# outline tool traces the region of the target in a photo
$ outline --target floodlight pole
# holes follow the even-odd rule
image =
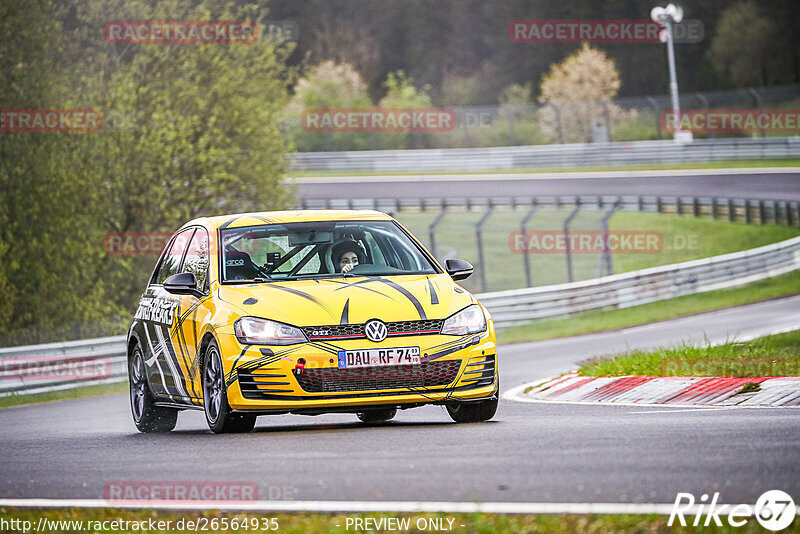
[[[664,20],[665,24],[665,31],[667,42],[668,59],[670,80],[670,89],[673,112],[674,112],[676,117],[680,122],[680,107],[675,62],[673,31],[673,21],[671,17],[667,16]]]
[[[667,45],[669,74],[670,78],[670,88],[672,107],[675,119],[680,126],[681,119],[678,87],[675,62],[674,41],[674,24],[682,21],[683,17],[683,10],[679,7],[669,3],[666,7],[657,6],[651,10],[651,19],[656,22],[662,25],[664,37]],[[681,131],[679,126],[674,133],[674,139],[682,142],[691,141],[691,131]]]

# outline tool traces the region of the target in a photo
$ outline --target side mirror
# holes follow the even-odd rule
[[[445,271],[455,280],[460,280],[468,278],[473,272],[473,267],[469,262],[459,259],[447,259],[445,262]]]
[[[172,294],[183,295],[192,295],[198,298],[202,297],[203,293],[197,288],[197,281],[195,275],[189,272],[185,272],[170,276],[164,281],[163,286],[166,291]]]

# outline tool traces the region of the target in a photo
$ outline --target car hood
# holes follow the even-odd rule
[[[358,324],[374,318],[388,322],[427,319],[443,319],[476,301],[472,295],[453,282],[447,274],[432,275],[417,275],[353,277],[219,286],[219,298],[237,308],[242,315],[256,316],[298,326],[310,326],[340,324]]]

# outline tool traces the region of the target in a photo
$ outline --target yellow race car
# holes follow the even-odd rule
[[[141,432],[170,431],[175,427],[178,411],[189,408],[203,409],[212,432],[250,432],[258,415],[293,413],[311,415],[334,412],[355,413],[363,422],[389,421],[398,410],[430,404],[444,405],[456,422],[477,422],[493,418],[499,401],[495,333],[490,313],[467,291],[454,282],[472,274],[472,266],[463,260],[447,259],[443,268],[423,246],[393,218],[379,211],[321,210],[253,213],[195,219],[178,230],[164,250],[142,296],[128,335],[130,397],[134,422]]]

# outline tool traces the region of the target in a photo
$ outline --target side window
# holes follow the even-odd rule
[[[182,271],[193,273],[197,280],[197,287],[204,291],[206,290],[208,266],[209,266],[209,236],[205,229],[199,227],[190,242],[184,262]]]
[[[189,239],[194,231],[194,229],[188,229],[179,233],[174,237],[167,250],[159,266],[158,270],[154,279],[154,283],[158,284],[162,284],[168,277],[178,273],[179,267],[188,243]]]

